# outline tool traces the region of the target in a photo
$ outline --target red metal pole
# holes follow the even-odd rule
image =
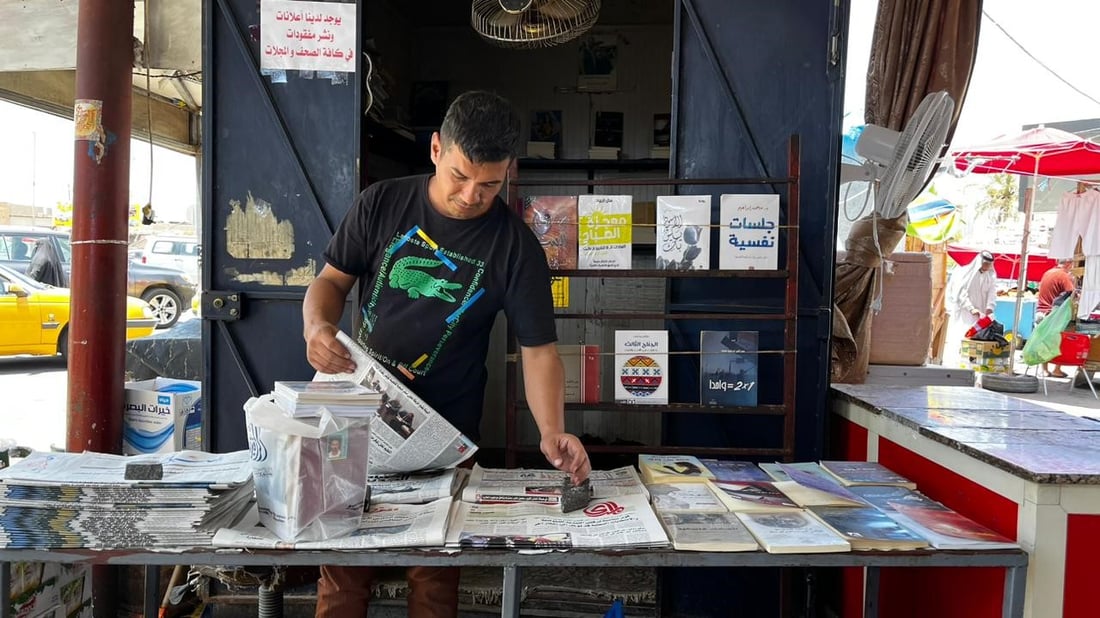
[[[71,318],[67,333],[69,358],[67,451],[73,452],[89,451],[120,453],[124,371],[129,182],[134,5],[132,0],[81,0],[78,11],[75,123],[75,163],[71,290]]]

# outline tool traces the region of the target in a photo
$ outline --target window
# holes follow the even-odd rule
[[[56,236],[57,242],[59,248],[60,258],[63,264],[67,264],[71,263],[71,249],[70,238],[66,236]]]

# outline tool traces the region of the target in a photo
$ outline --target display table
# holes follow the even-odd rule
[[[880,385],[834,385],[831,394],[831,458],[877,461],[915,481],[922,492],[1005,536],[1016,539],[1031,556],[1024,615],[1036,618],[1082,618],[1095,616],[1096,557],[1100,552],[1100,423],[1046,408],[1038,404],[979,389],[963,387],[892,387]],[[883,571],[883,605],[906,606],[899,615],[950,617],[990,616],[999,599],[998,573],[948,573],[932,570],[917,577]]]
[[[783,555],[758,552],[727,553],[679,552],[668,550],[576,551],[530,554],[493,550],[453,552],[438,550],[397,550],[350,552],[204,549],[179,552],[60,550],[56,551],[0,550],[0,598],[7,598],[8,564],[14,561],[31,561],[150,566],[168,565],[305,566],[328,564],[351,566],[464,566],[501,567],[503,572],[502,617],[519,617],[522,588],[522,568],[548,566],[586,568],[621,567],[865,567],[868,575],[864,616],[877,617],[878,568],[887,567],[993,567],[1005,570],[1001,615],[1007,618],[1023,617],[1028,555],[1021,551],[967,552],[951,551],[865,552]],[[153,618],[157,604],[157,585],[145,594],[152,597]],[[0,605],[0,618],[7,618],[7,603]]]

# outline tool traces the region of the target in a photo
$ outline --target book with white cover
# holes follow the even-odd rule
[[[711,195],[678,195],[676,196],[658,196],[656,207],[657,226],[656,235],[656,265],[658,270],[707,270],[710,265],[710,239]]]
[[[701,480],[659,483],[648,486],[653,507],[658,513],[667,512],[722,513],[729,511],[708,481]]]
[[[585,194],[578,197],[578,269],[630,269],[632,254],[632,197],[628,195],[595,195]]]
[[[668,381],[669,377],[668,344],[668,330],[620,330],[615,332],[615,402],[651,405],[663,405],[668,403]]]
[[[769,553],[825,553],[851,551],[851,546],[847,541],[827,526],[811,515],[800,509],[781,512],[749,513],[736,513],[737,517],[742,521],[763,548]]]
[[[704,466],[697,457],[689,455],[638,454],[638,466],[642,480],[646,485],[663,482],[677,482],[689,478],[714,479],[714,474]]]
[[[719,242],[719,269],[724,270],[778,270],[779,213],[779,196],[775,194],[723,194],[720,203]]]
[[[742,522],[733,513],[658,512],[658,516],[676,550],[685,551],[705,551],[724,552],[755,551],[760,547]]]

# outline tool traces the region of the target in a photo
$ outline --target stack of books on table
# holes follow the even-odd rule
[[[656,159],[670,159],[670,146],[651,146],[649,152],[649,157]]]
[[[620,148],[616,147],[607,147],[593,146],[588,149],[588,155],[589,159],[602,160],[617,160],[620,156]]]
[[[311,417],[320,416],[322,406],[335,416],[350,417],[363,417],[374,413],[378,406],[383,403],[381,394],[365,386],[349,381],[275,381],[273,393],[276,404],[289,416],[293,418]]]
[[[252,504],[254,489],[249,451],[215,454],[184,450],[174,453],[127,456],[87,452],[78,454],[38,452],[0,472],[0,548],[23,549],[57,549],[76,548],[109,549],[185,547],[208,545],[217,529],[239,522]]]

